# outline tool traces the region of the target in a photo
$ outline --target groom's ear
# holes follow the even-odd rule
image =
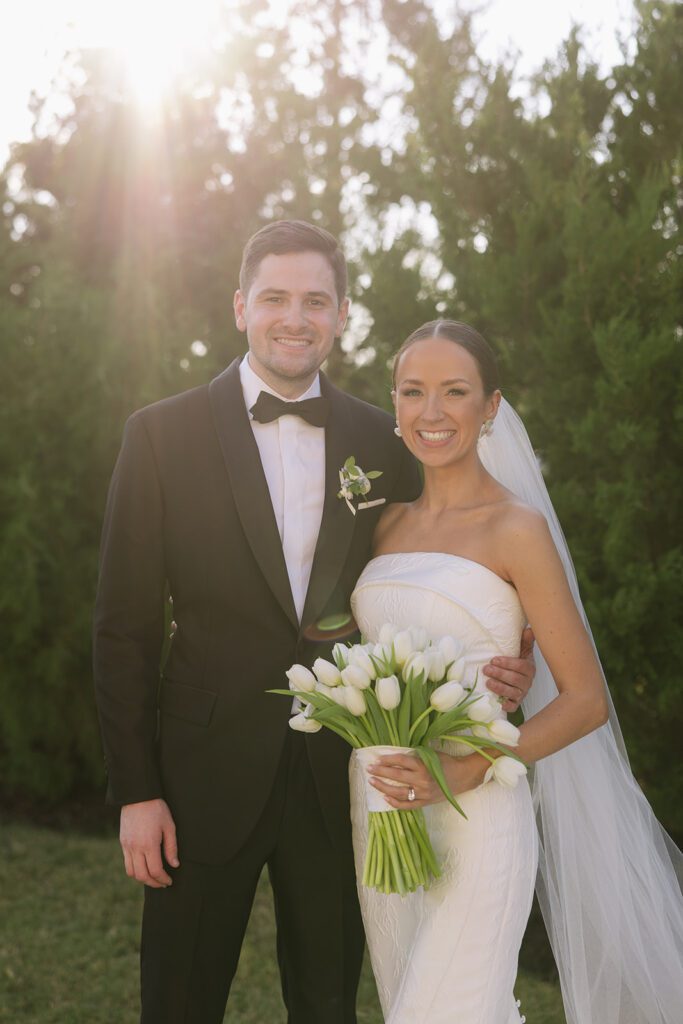
[[[234,293],[233,304],[236,326],[241,331],[246,331],[246,320],[244,315],[246,302],[246,298],[240,289],[239,289]]]
[[[337,322],[335,332],[335,338],[341,337],[348,317],[350,306],[350,299],[346,296],[340,304],[338,312]]]

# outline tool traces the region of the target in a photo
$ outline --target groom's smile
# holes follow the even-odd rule
[[[307,390],[343,329],[348,311],[348,299],[337,296],[333,270],[325,256],[317,252],[293,252],[281,254],[270,254],[262,260],[245,294],[240,289],[235,293],[234,306],[237,327],[247,334],[252,369],[273,389],[285,398],[297,398]]]

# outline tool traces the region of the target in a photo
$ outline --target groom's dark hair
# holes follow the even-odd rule
[[[303,252],[318,252],[326,258],[333,272],[338,302],[341,303],[347,292],[347,272],[346,261],[337,239],[328,231],[302,220],[282,220],[265,225],[248,240],[244,249],[239,278],[240,289],[245,296],[252,283],[261,262],[267,255],[280,255]]]

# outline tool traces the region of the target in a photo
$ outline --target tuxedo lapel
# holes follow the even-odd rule
[[[233,494],[243,530],[261,570],[279,603],[298,630],[299,624],[293,599],[280,537],[258,448],[245,407],[239,371],[239,358],[209,384],[209,399],[213,420],[230,480]]]
[[[302,620],[302,628],[310,625],[322,611],[335,585],[345,561],[354,531],[355,518],[344,501],[337,497],[340,488],[339,471],[348,457],[353,453],[353,426],[349,403],[343,392],[331,385],[325,376],[321,374],[321,392],[330,402],[330,414],[325,433],[325,493],[322,518]]]

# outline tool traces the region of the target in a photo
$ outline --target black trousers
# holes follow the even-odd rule
[[[271,797],[247,844],[226,865],[208,865],[183,861],[179,869],[165,868],[173,877],[173,885],[165,889],[145,888],[141,952],[142,1024],[221,1024],[261,870],[267,864],[275,901],[278,963],[289,1024],[356,1024],[355,1003],[364,945],[350,841],[346,850],[334,848],[325,827],[302,735],[289,732]]]

